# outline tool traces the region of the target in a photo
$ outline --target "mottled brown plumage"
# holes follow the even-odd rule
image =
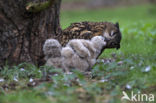
[[[58,39],[62,46],[65,46],[68,42],[69,40],[74,39],[89,39],[89,41],[92,37],[97,36],[104,36],[107,40],[106,39],[107,43],[107,46],[104,48],[118,48],[116,49],[120,48],[121,34],[119,27],[119,24],[118,23],[114,24],[110,22],[90,22],[84,21],[86,22],[72,23],[70,26],[63,30],[62,35],[59,35],[59,36],[55,38]]]

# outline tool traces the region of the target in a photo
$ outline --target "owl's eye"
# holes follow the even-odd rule
[[[111,37],[115,35],[117,32],[112,31],[110,34]]]

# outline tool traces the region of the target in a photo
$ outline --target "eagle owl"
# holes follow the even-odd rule
[[[75,39],[86,39],[91,40],[92,37],[97,36],[101,36],[105,37],[107,44],[103,49],[108,48],[114,48],[118,49],[120,48],[121,34],[119,27],[119,24],[118,23],[114,24],[110,22],[90,22],[84,21],[86,22],[73,23],[68,27],[62,31],[62,35],[56,36],[55,39],[56,39],[60,42],[62,46],[64,46],[70,41],[68,40]]]

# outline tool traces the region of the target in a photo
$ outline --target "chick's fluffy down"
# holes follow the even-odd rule
[[[62,67],[65,71],[69,71],[74,68],[77,69],[79,69],[81,71],[85,71],[91,68],[96,62],[96,57],[98,56],[102,49],[106,44],[103,37],[101,36],[95,36],[90,40],[78,39],[74,39],[68,42],[69,43],[65,46],[67,47],[62,48],[60,44],[57,40],[53,39],[48,39],[45,43],[43,47],[43,50],[47,61],[46,65],[53,66],[58,68]]]
[[[72,48],[75,52],[76,53],[81,57],[85,58],[86,57],[90,56],[90,54],[89,50],[85,47],[81,41],[83,39],[72,39],[74,40],[70,40],[68,44],[67,45],[67,46]]]
[[[91,41],[91,42],[93,46],[96,50],[94,57],[94,58],[98,58],[97,57],[99,54],[99,52],[100,54],[102,49],[104,49],[102,48],[106,46],[106,42],[104,37],[100,36],[96,36],[92,38]]]
[[[82,39],[74,39],[70,41],[69,42],[65,48],[63,48],[61,53],[64,58],[63,62],[65,62],[64,65],[69,65],[65,67],[69,69],[71,68],[75,68],[78,69],[82,71],[85,71],[91,68],[96,62],[96,58],[101,51],[101,50],[106,44],[103,37],[101,36],[95,36],[97,37],[93,37],[91,41]]]
[[[70,69],[79,69],[80,71],[84,71],[85,69],[89,67],[89,65],[87,61],[85,59],[81,58],[80,57],[79,55],[74,52],[72,48],[67,46],[68,47],[63,48],[61,52],[62,56],[62,61],[63,67],[66,71],[70,71]]]
[[[43,50],[45,57],[46,55],[45,59],[47,60],[49,58],[53,58],[62,56],[61,55],[61,50],[62,48],[59,42],[55,39],[47,39],[45,42],[44,47],[43,45]]]
[[[57,40],[53,39],[47,39],[45,42],[44,46],[43,47],[43,51],[45,55],[46,65],[49,66],[54,66],[56,68],[62,68],[62,63],[61,50],[62,48],[60,44]]]

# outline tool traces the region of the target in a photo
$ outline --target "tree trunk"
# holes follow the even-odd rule
[[[26,11],[26,4],[29,2],[33,2],[34,0],[0,0],[0,66],[4,65],[6,62],[10,65],[17,64],[24,62],[32,63],[36,65],[41,65],[44,63],[43,59],[44,57],[42,49],[43,44],[46,39],[52,37],[56,35],[60,35],[61,34],[61,30],[59,20],[60,6],[61,0],[56,0],[52,6],[40,12],[35,13],[31,13]],[[40,2],[41,2],[42,1],[37,0],[34,1]],[[43,1],[47,1],[46,0],[42,0],[43,3]]]

